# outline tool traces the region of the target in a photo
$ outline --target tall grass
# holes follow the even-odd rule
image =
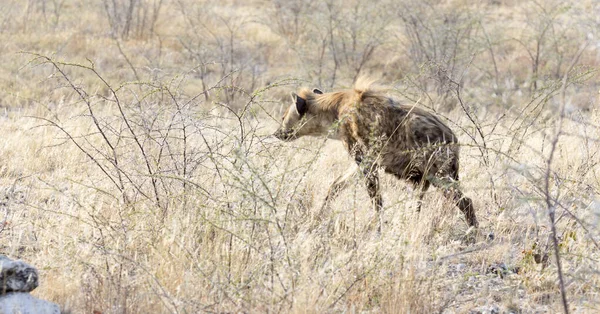
[[[449,312],[488,311],[493,305],[506,312],[562,311],[593,312],[599,309],[600,222],[598,156],[600,125],[597,104],[597,50],[593,38],[581,39],[594,20],[581,12],[593,1],[565,6],[549,1],[482,5],[481,10],[462,10],[464,3],[405,3],[423,16],[394,11],[390,5],[372,9],[361,2],[309,2],[308,6],[273,3],[277,10],[251,11],[248,4],[179,1],[138,2],[140,6],[161,3],[151,29],[138,25],[126,37],[116,36],[100,1],[88,1],[89,6],[46,1],[10,2],[0,13],[0,36],[9,52],[0,52],[0,135],[0,252],[26,260],[41,271],[41,285],[34,293],[74,312],[133,313],[164,312]],[[369,227],[375,216],[361,178],[340,194],[328,211],[319,211],[330,183],[352,163],[339,142],[312,137],[285,144],[271,137],[290,93],[300,85],[348,86],[359,72],[381,76],[393,96],[437,112],[458,135],[461,145],[461,183],[466,195],[473,199],[481,225],[479,233],[470,235],[462,214],[434,188],[427,193],[421,214],[415,211],[418,192],[392,177],[382,174],[385,224],[380,233]],[[457,47],[444,40],[443,34],[462,36]],[[363,34],[355,26],[378,18]],[[429,30],[430,41],[420,46],[417,38]],[[437,51],[453,51],[431,59],[426,55]],[[505,21],[492,17],[513,12]],[[368,31],[376,31],[381,37],[369,38]],[[529,18],[516,14],[526,7]]]

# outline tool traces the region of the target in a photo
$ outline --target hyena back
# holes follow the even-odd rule
[[[464,213],[469,226],[478,226],[472,201],[463,195],[458,186],[459,174],[459,148],[456,136],[438,117],[427,111],[413,106],[399,104],[393,99],[370,87],[370,83],[359,83],[352,89],[329,93],[323,93],[319,90],[302,89],[296,94],[292,94],[293,102],[284,114],[282,125],[274,135],[281,140],[288,141],[304,136],[314,136],[325,135],[342,141],[346,149],[356,162],[364,176],[368,192],[375,209],[380,213],[382,208],[382,200],[380,195],[378,169],[382,168],[386,172],[413,183],[420,191],[418,210],[420,209],[424,194],[431,185],[442,189],[446,197],[454,201],[457,207]],[[352,170],[336,179],[332,185],[325,200],[325,206],[347,185],[348,179],[356,172]]]

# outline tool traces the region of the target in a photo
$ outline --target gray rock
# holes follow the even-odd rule
[[[35,268],[22,261],[14,261],[0,254],[0,294],[4,294],[10,292],[29,292],[35,289],[38,285],[38,274]]]
[[[38,287],[38,275],[37,270],[28,264],[22,261],[14,261],[0,254],[0,314],[60,314],[60,307],[54,303],[35,298],[28,293]]]
[[[60,307],[54,303],[35,298],[28,293],[22,292],[12,292],[0,296],[0,314],[60,314]]]

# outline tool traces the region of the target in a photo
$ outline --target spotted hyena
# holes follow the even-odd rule
[[[371,84],[359,82],[351,89],[328,93],[324,93],[317,89],[312,90],[304,89],[292,94],[293,102],[285,112],[281,126],[274,136],[284,141],[290,141],[303,136],[314,136],[325,135],[342,141],[346,149],[356,162],[365,178],[367,189],[376,210],[381,213],[382,203],[379,187],[378,169],[382,169],[386,172],[413,183],[420,191],[418,210],[420,209],[424,193],[432,185],[443,190],[445,196],[454,201],[457,206],[465,214],[468,225],[477,228],[478,224],[471,199],[464,197],[458,186],[459,174],[459,148],[456,136],[448,126],[432,113],[414,106],[400,104],[380,91],[372,88]],[[356,170],[352,170],[336,179],[329,190],[324,206],[334,198],[346,185]]]

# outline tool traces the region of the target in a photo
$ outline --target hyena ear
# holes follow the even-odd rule
[[[313,93],[318,94],[322,94],[324,93],[320,90],[316,88],[314,90],[313,88]]]
[[[308,105],[305,99],[301,97],[294,93],[292,93],[292,97],[296,106],[296,109],[300,116],[303,116],[308,110]]]

